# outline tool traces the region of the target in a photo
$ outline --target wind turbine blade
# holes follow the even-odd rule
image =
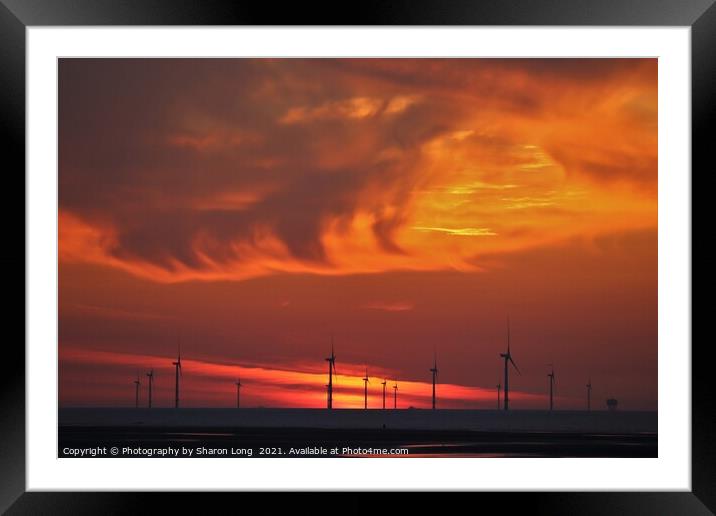
[[[514,361],[510,355],[509,360],[510,361],[517,372],[517,373],[521,375],[521,373],[519,369]]]

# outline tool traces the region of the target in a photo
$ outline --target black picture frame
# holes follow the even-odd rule
[[[237,2],[225,0],[0,0],[0,127],[6,186],[5,202],[1,203],[7,245],[1,256],[5,272],[4,284],[21,291],[19,270],[25,271],[25,231],[16,220],[25,207],[25,146],[25,29],[32,26],[181,25],[460,25],[691,26],[692,120],[692,170],[700,169],[703,176],[711,170],[706,161],[713,146],[709,131],[716,109],[716,0],[508,0],[494,1],[456,0],[405,0],[395,1],[363,0],[350,10],[345,3]],[[716,448],[712,438],[716,432],[716,413],[707,360],[708,344],[692,338],[692,491],[686,492],[510,493],[510,511],[556,514],[712,514],[716,509]],[[6,334],[4,361],[13,365],[2,369],[0,396],[0,509],[11,514],[65,513],[70,514],[120,514],[149,512],[159,496],[165,513],[174,505],[186,510],[196,503],[206,512],[205,502],[190,501],[184,496],[154,494],[25,492],[25,355],[19,339],[25,335],[25,325],[16,338]],[[24,319],[25,304],[9,298],[4,315],[19,330],[19,321]],[[370,495],[353,493],[356,508],[370,504]],[[437,502],[417,494],[423,509]],[[481,502],[507,494],[480,493]],[[226,498],[234,494],[212,495]],[[241,494],[244,505],[248,494]],[[26,296],[23,282],[22,299]]]

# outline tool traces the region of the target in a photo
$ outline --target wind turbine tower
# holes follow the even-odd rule
[[[394,409],[397,409],[397,392],[398,390],[397,379],[393,387],[394,393]]]
[[[140,377],[138,373],[137,375],[137,379],[133,382],[135,385],[135,408],[139,408],[139,396],[140,386],[141,384],[139,379]]]
[[[178,345],[178,357],[176,362],[172,362],[172,364],[175,368],[175,408],[179,408],[179,380],[181,375],[183,376],[181,365],[180,345]]]
[[[384,380],[381,384],[383,388],[383,392],[382,407],[384,411],[386,407],[386,391],[387,379],[384,379]]]
[[[237,401],[236,399],[237,405],[237,409],[240,408],[240,390],[242,386],[242,385],[239,378],[235,384],[237,388]]]
[[[549,395],[550,407],[550,411],[554,410],[553,409],[553,394],[554,390],[555,376],[554,369],[552,364],[548,364],[551,366],[551,372],[547,375],[549,379],[549,384],[550,388]]]
[[[592,388],[591,379],[590,377],[586,386],[587,390],[587,410],[591,412],[591,392]]]
[[[331,356],[325,359],[328,363],[328,373],[327,396],[327,408],[332,410],[333,406],[333,378],[334,374],[337,375],[335,368],[335,356],[334,351],[333,336],[331,336]]]
[[[148,408],[152,408],[152,389],[154,377],[154,374],[153,369],[148,373],[146,375],[148,378]]]
[[[366,366],[366,371],[364,379],[363,377],[364,385],[364,409],[367,409],[367,398],[368,400],[367,386],[369,382],[368,371]]]
[[[510,361],[518,374],[521,374],[512,357],[510,349],[510,325],[509,318],[508,316],[507,325],[507,353],[500,353],[500,357],[504,359],[504,410],[509,410],[509,371],[508,364]]]
[[[436,362],[436,352],[434,355],[434,365],[430,370],[432,374],[432,409],[435,410],[436,408],[436,379],[438,374],[438,370]]]

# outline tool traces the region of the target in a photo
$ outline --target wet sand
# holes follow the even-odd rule
[[[658,455],[657,422],[656,414],[651,412],[510,411],[410,410],[367,410],[271,409],[60,409],[59,457],[77,456],[78,450],[102,449],[101,457],[129,457],[156,449],[185,450],[181,456],[226,457],[300,457],[373,456],[406,457],[394,453],[406,453],[409,457],[654,457]],[[119,451],[116,455],[108,453],[113,447]]]
[[[170,446],[195,450],[206,449],[203,456],[236,457],[246,454],[231,454],[230,450],[244,450],[251,447],[253,457],[327,457],[330,449],[338,449],[337,456],[397,456],[388,450],[407,449],[407,457],[449,456],[456,457],[656,457],[658,449],[656,434],[612,434],[530,433],[448,431],[324,429],[251,429],[217,428],[209,431],[205,428],[107,427],[60,427],[59,435],[60,457],[72,456],[62,450],[66,448],[118,447],[121,456],[135,456],[121,452],[125,448],[160,448]],[[211,454],[209,450],[228,450],[223,454]],[[297,450],[295,454],[290,453],[291,449]]]

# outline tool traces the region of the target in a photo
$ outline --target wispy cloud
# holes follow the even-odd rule
[[[498,234],[488,228],[450,228],[434,227],[414,226],[413,229],[420,231],[428,231],[445,233],[458,236],[495,236]]]
[[[68,306],[64,305],[60,307],[64,314],[77,316],[109,319],[132,320],[149,320],[153,321],[160,320],[171,320],[175,318],[174,316],[146,311],[127,310],[121,308],[80,304],[74,304]]]
[[[519,185],[515,184],[504,184],[488,183],[480,181],[475,181],[466,184],[454,185],[445,187],[445,191],[451,194],[458,195],[470,195],[481,190],[506,190],[519,188]]]
[[[402,301],[387,302],[381,301],[377,301],[368,304],[363,307],[367,309],[378,310],[390,312],[398,312],[409,311],[414,309],[414,305],[412,302]]]
[[[506,204],[506,209],[521,209],[541,207],[548,207],[553,206],[557,203],[555,199],[551,197],[536,198],[530,197],[511,197],[502,199]]]
[[[412,95],[401,95],[386,99],[371,97],[356,97],[323,103],[314,107],[302,106],[290,108],[279,120],[283,124],[307,123],[315,121],[337,119],[362,119],[379,115],[398,115],[420,100],[420,96]]]

